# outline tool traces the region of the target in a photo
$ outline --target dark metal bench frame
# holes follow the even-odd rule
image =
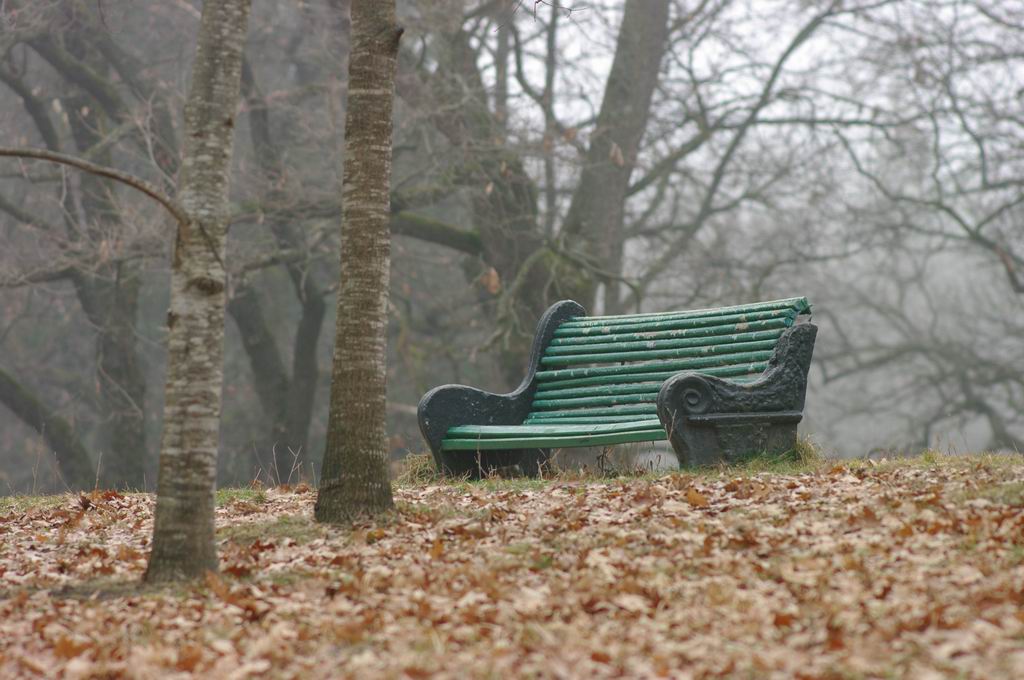
[[[817,330],[812,323],[799,323],[783,331],[762,375],[753,382],[739,383],[689,370],[678,373],[664,382],[657,397],[657,413],[682,467],[736,462],[757,453],[781,453],[795,448],[798,421],[802,418],[809,367]],[[536,476],[551,455],[547,448],[476,451],[446,451],[441,444],[450,428],[465,425],[520,425],[531,411],[541,360],[558,327],[567,320],[587,316],[583,307],[574,301],[561,301],[550,307],[540,319],[531,352],[527,375],[517,389],[507,394],[497,394],[462,385],[442,385],[427,392],[420,401],[418,415],[420,428],[440,471],[445,475],[481,477],[498,468],[518,466],[523,475]]]

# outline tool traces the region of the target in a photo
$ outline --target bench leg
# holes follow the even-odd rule
[[[797,422],[775,422],[769,420],[741,423],[708,423],[692,424],[671,435],[670,440],[681,467],[703,466],[740,463],[761,454],[778,455],[794,449],[797,441]]]

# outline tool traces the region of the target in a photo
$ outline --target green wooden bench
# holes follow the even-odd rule
[[[615,316],[587,317],[583,308],[571,300],[553,305],[539,321],[527,375],[520,387],[509,394],[495,394],[460,385],[442,385],[423,396],[418,411],[420,428],[440,470],[447,474],[479,476],[497,468],[517,465],[525,475],[536,475],[554,449],[670,440],[681,466],[735,461],[760,452],[779,453],[793,448],[802,411],[816,327],[799,317],[809,317],[810,305],[803,297],[710,309]]]

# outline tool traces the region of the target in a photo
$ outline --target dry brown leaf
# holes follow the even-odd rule
[[[91,644],[87,641],[78,641],[66,636],[61,636],[53,643],[53,653],[57,658],[67,660],[78,656],[90,648]]]
[[[708,498],[694,487],[690,487],[686,493],[686,501],[695,507],[701,508],[708,507],[709,503]]]
[[[223,573],[198,586],[167,593],[116,589],[97,598],[67,597],[106,569],[128,584],[141,577],[153,506],[152,496],[89,494],[85,510],[76,494],[54,507],[0,516],[0,585],[8,596],[0,599],[0,677],[196,676],[333,677],[672,677],[689,673],[694,677],[913,677],[918,669],[937,669],[945,677],[1017,677],[1024,666],[1024,567],[1018,558],[1024,519],[1019,506],[1000,501],[991,489],[1024,483],[1024,466],[937,468],[841,465],[835,474],[742,476],[732,479],[676,474],[658,478],[556,481],[523,487],[519,482],[398,487],[398,512],[384,523],[362,523],[357,531],[309,531],[301,521],[294,535],[241,539],[228,532],[219,545]],[[217,509],[218,528],[281,531],[280,517],[310,517],[316,491],[269,488],[257,514],[232,503]],[[144,631],[126,653],[124,631]]]
[[[609,160],[614,164],[621,167],[625,165],[625,159],[622,150],[616,142],[612,142],[609,151]]]
[[[195,671],[203,658],[203,650],[201,646],[190,644],[186,644],[178,648],[175,669],[190,673]]]
[[[479,280],[484,289],[493,295],[497,295],[501,290],[501,281],[500,276],[494,267],[489,267],[480,275]]]

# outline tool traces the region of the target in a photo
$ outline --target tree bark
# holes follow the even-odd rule
[[[124,233],[125,219],[102,177],[112,178],[152,197],[182,220],[175,203],[167,196],[177,163],[177,144],[166,98],[138,77],[143,66],[114,43],[106,27],[91,23],[85,14],[63,4],[58,12],[66,28],[59,41],[51,34],[29,42],[69,85],[61,99],[75,146],[84,159],[61,154],[61,140],[42,101],[13,72],[0,68],[0,79],[18,94],[43,139],[47,150],[13,150],[14,154],[63,163],[86,171],[78,188],[63,192],[68,239],[77,241],[84,230],[92,241],[104,240],[106,233]],[[143,488],[149,458],[145,430],[146,380],[136,342],[136,319],[141,281],[137,264],[102,261],[71,269],[69,274],[85,314],[96,330],[96,377],[101,435],[98,480],[101,486]],[[156,159],[165,176],[161,189],[132,175],[110,168],[111,154],[103,130],[125,125],[133,114],[107,75],[112,65],[138,96],[154,104],[156,128]],[[141,151],[147,151],[150,141],[137,131],[129,134]],[[72,218],[77,204],[82,207],[82,225]],[[0,156],[13,151],[0,149]]]
[[[241,331],[264,413],[269,422],[267,436],[261,448],[279,451],[289,457],[289,469],[293,464],[302,478],[309,460],[307,443],[319,375],[317,348],[326,308],[323,298],[324,294],[307,260],[284,263],[301,309],[292,349],[292,371],[289,377],[255,292],[248,287],[236,291],[236,298],[245,294],[245,300],[228,302],[228,309]],[[288,205],[291,193],[283,181],[286,174],[284,159],[286,149],[279,138],[272,134],[269,115],[270,107],[255,81],[255,75],[247,62],[243,62],[242,91],[249,108],[249,131],[258,166],[266,184],[265,196],[271,203]],[[281,250],[302,251],[305,237],[292,214],[271,214],[268,225]]]
[[[243,348],[248,358],[253,374],[253,381],[263,414],[267,421],[268,428],[264,444],[273,445],[284,440],[286,432],[287,395],[290,381],[269,323],[258,300],[256,290],[248,283],[235,286],[233,296],[227,303],[227,311],[238,327]]]
[[[155,582],[193,578],[217,567],[214,527],[214,499],[223,371],[224,311],[226,273],[223,265],[234,120],[239,97],[242,55],[247,29],[250,0],[208,0],[204,3],[190,90],[185,109],[185,140],[179,200],[190,221],[178,229],[172,265],[168,363],[153,544],[145,580]]]
[[[96,370],[102,433],[98,473],[99,484],[108,488],[125,487],[139,489],[144,488],[147,451],[145,428],[146,380],[136,346],[135,320],[137,315],[140,281],[137,266],[129,262],[100,262],[92,269],[84,267],[75,269],[71,278],[83,310],[96,329]],[[109,183],[96,173],[88,172],[81,176],[79,195],[84,225],[70,220],[75,202],[69,192],[65,201],[68,235],[78,241],[83,230],[87,241],[100,242],[110,233],[124,232],[128,226],[111,193]],[[72,137],[79,152],[83,154],[101,148],[102,136],[98,130],[102,113],[89,111],[88,104],[94,100],[80,95],[71,95],[63,98]],[[74,35],[68,42],[73,54],[84,61],[93,55]],[[113,160],[107,147],[94,156],[97,161],[108,167]]]
[[[606,313],[617,313],[617,277],[621,274],[623,239],[622,228],[629,181],[649,116],[652,99],[658,81],[660,64],[667,48],[669,9],[669,0],[627,0],[614,57],[594,131],[591,138],[580,179],[563,226],[563,234],[582,244],[583,255],[598,276],[578,279],[585,284],[573,293],[575,299],[589,309],[593,308],[594,284],[603,280],[608,288]]]
[[[52,449],[57,459],[58,469],[66,484],[72,488],[90,488],[93,482],[93,471],[89,455],[69,424],[48,408],[36,397],[5,371],[0,370],[0,402],[19,418],[38,432]]]
[[[532,257],[545,243],[538,226],[538,194],[519,154],[505,144],[494,142],[504,136],[504,125],[488,106],[487,92],[470,35],[460,28],[444,34],[439,50],[437,74],[426,79],[422,87],[412,78],[404,78],[403,95],[411,104],[433,98],[438,113],[432,118],[439,131],[464,154],[459,181],[470,188],[474,228],[478,231],[482,261],[497,270],[502,286],[501,295],[486,307],[494,317],[497,329],[495,339],[500,348],[499,365],[509,385],[514,386],[521,378],[532,340],[535,323],[552,301],[563,297],[559,264],[554,258]],[[494,294],[482,292],[485,301]]]
[[[431,97],[442,103],[433,122],[454,146],[466,149],[465,182],[472,187],[474,225],[479,231],[482,259],[499,273],[503,288],[492,310],[498,328],[493,338],[500,339],[499,365],[511,386],[520,381],[533,336],[534,321],[557,299],[573,298],[592,309],[595,289],[600,281],[616,281],[621,269],[622,225],[630,174],[646,124],[663,57],[667,47],[670,0],[629,0],[626,4],[614,58],[597,124],[585,157],[585,166],[562,231],[572,252],[537,252],[546,248],[547,227],[553,231],[553,173],[548,173],[548,216],[542,229],[538,206],[538,191],[516,151],[493,141],[501,136],[502,124],[489,107],[472,40],[461,28],[442,34],[436,77],[402,77],[400,94],[416,106]],[[546,109],[546,125],[558,131],[550,107],[548,82],[544,91],[527,92]],[[547,78],[553,78],[554,66],[549,58]],[[609,235],[615,238],[612,247],[602,247]],[[560,11],[557,3],[550,8],[553,13]]]
[[[390,264],[390,182],[392,143],[392,113],[398,45],[403,29],[396,24],[395,0],[353,0],[351,7],[353,47],[349,62],[349,83],[345,133],[346,155],[343,179],[343,218],[341,234],[341,282],[337,303],[337,317],[327,441],[315,514],[317,521],[339,523],[389,510],[393,505],[387,461],[386,418],[386,341]]]

